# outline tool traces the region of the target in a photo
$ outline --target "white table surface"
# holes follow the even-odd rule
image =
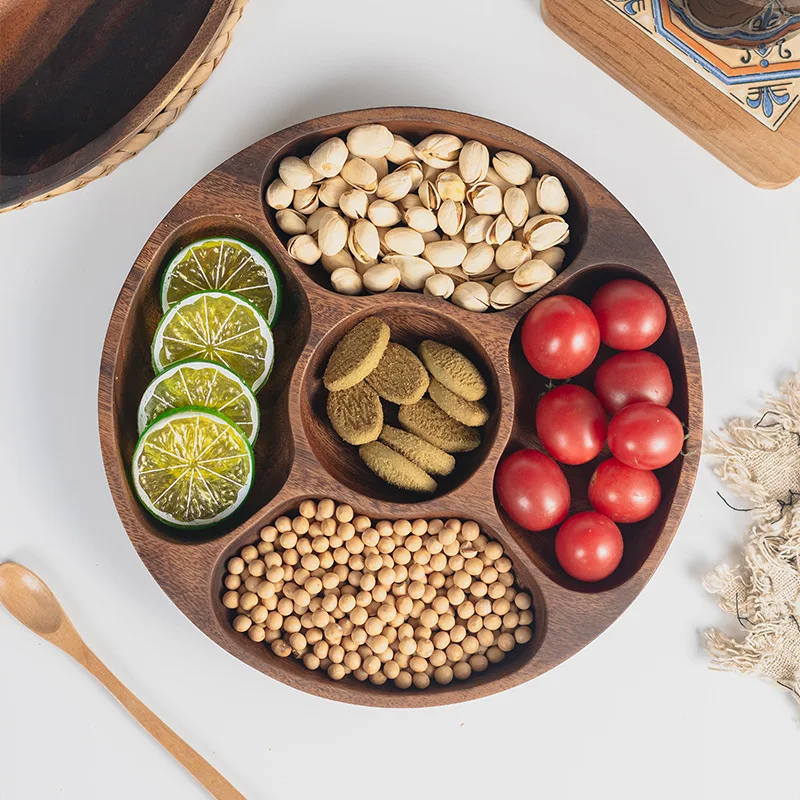
[[[774,193],[752,188],[549,32],[534,0],[411,0],[401,3],[270,0],[250,3],[223,63],[174,127],[132,162],[82,191],[0,217],[0,261],[4,278],[0,336],[5,345],[2,408],[0,560],[15,559],[37,570],[50,583],[87,641],[124,682],[253,800],[459,797],[634,798],[795,796],[799,708],[788,695],[757,679],[709,671],[700,632],[712,623],[733,628],[699,584],[702,573],[735,555],[749,520],[725,508],[715,494],[719,484],[705,461],[683,524],[660,570],[626,614],[590,646],[551,673],[496,697],[439,709],[391,711],[341,705],[297,692],[251,669],[211,642],[174,607],[146,570],[125,535],[106,485],[98,441],[96,406],[98,364],[109,315],[125,275],[154,227],[186,190],[228,156],[275,130],[320,114],[375,105],[430,105],[472,112],[513,125],[558,148],[598,178],[635,214],[663,252],[685,296],[699,344],[704,374],[706,426],[715,429],[731,416],[757,412],[760,392],[770,391],[798,365],[799,225],[800,184]],[[0,611],[0,796],[1,800],[201,798],[204,791],[78,666]]]

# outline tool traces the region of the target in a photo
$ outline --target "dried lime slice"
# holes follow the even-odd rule
[[[199,293],[185,298],[168,311],[157,328],[152,347],[153,370],[158,374],[171,365],[186,360],[212,361],[227,367],[237,374],[257,393],[269,376],[274,360],[274,345],[272,333],[264,316],[251,304],[236,294],[215,291]]]
[[[211,410],[198,408],[184,408],[164,414],[149,426],[140,438],[134,453],[132,464],[133,485],[140,500],[147,510],[166,524],[179,527],[203,527],[211,525],[232,514],[243,502],[253,482],[254,462],[252,447],[243,432],[223,415]]]
[[[160,415],[170,410],[193,406],[214,409],[221,412],[240,427],[252,445],[256,440],[259,424],[259,409],[255,396],[242,379],[230,370],[218,364],[195,360],[176,364],[157,376],[146,389],[139,406],[138,415],[138,429],[140,434]]]
[[[230,237],[217,237],[200,240],[189,245],[178,253],[169,263],[162,278],[161,291],[162,310],[166,313],[171,306],[194,293],[214,290],[227,291],[239,294],[258,308],[272,327],[279,313],[281,302],[281,285],[277,268],[267,256],[241,241]]]

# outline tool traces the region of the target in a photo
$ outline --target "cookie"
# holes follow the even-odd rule
[[[421,468],[387,446],[379,442],[370,442],[359,447],[359,455],[369,469],[389,484],[409,491],[422,492],[430,494],[437,490],[437,482]]]
[[[391,329],[378,317],[368,317],[353,328],[341,339],[328,360],[323,380],[325,387],[330,391],[340,391],[350,388],[365,379],[378,365],[388,345]]]
[[[451,391],[435,378],[430,381],[428,392],[431,399],[447,414],[459,422],[470,427],[478,427],[484,425],[489,419],[489,410],[481,401],[468,401]]]
[[[476,449],[480,443],[480,433],[474,428],[468,427],[449,416],[429,398],[424,398],[417,403],[400,407],[398,418],[404,428],[417,436],[449,453],[467,452]]]
[[[364,381],[344,390],[330,392],[327,401],[327,411],[329,419],[336,433],[346,442],[353,445],[360,445],[377,440],[383,427],[383,411],[380,399],[375,391]]]
[[[487,386],[477,367],[460,352],[449,346],[430,340],[424,340],[419,347],[419,355],[430,374],[452,392],[468,401],[476,401],[481,399],[487,394]]]
[[[429,386],[429,376],[423,364],[413,352],[403,346],[390,341],[378,365],[366,379],[370,386],[385,400],[400,405],[415,403],[423,397]]]
[[[379,437],[381,441],[431,475],[445,476],[450,474],[456,466],[454,457],[438,447],[420,438],[414,434],[385,424]]]

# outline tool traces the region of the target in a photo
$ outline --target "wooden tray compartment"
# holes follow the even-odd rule
[[[522,133],[482,118],[430,109],[388,108],[343,113],[301,124],[260,141],[214,170],[179,201],[146,243],[123,288],[112,317],[101,363],[99,410],[102,448],[111,491],[126,530],[148,569],[181,610],[214,641],[255,668],[303,691],[346,702],[395,707],[429,706],[475,698],[504,690],[545,672],[581,649],[618,617],[641,590],[664,555],[684,511],[696,473],[702,422],[699,363],[691,327],[675,282],[656,248],[629,213],[599,184],[563,156]],[[517,579],[534,597],[535,631],[533,640],[501,664],[461,684],[406,691],[349,680],[334,682],[235,633],[220,599],[225,561],[239,548],[258,539],[258,529],[307,498],[332,497],[375,519],[472,517],[511,555]],[[289,258],[262,198],[265,187],[274,174],[277,159],[288,153],[306,154],[326,136],[375,120],[412,139],[440,130],[481,140],[492,148],[516,151],[533,161],[537,172],[551,172],[563,179],[571,200],[571,264],[548,285],[515,308],[484,315],[464,311],[443,300],[409,292],[359,297],[343,297],[326,288],[327,273],[319,266],[305,267]],[[514,526],[496,506],[493,491],[494,471],[504,452],[533,443],[532,406],[541,387],[520,351],[518,324],[530,306],[553,293],[568,291],[587,299],[602,281],[633,272],[658,288],[671,310],[668,331],[657,347],[671,366],[676,387],[675,411],[689,424],[688,455],[663,471],[664,503],[652,520],[642,524],[642,536],[626,538],[629,552],[619,574],[594,587],[579,586],[558,569],[553,558],[550,534],[532,535]],[[135,407],[150,377],[149,344],[157,321],[156,286],[169,256],[194,238],[221,233],[234,234],[272,253],[284,277],[284,308],[276,329],[276,368],[260,397],[263,427],[256,453],[260,475],[246,504],[231,520],[204,535],[184,537],[159,526],[136,502],[128,481],[129,462],[135,442]],[[479,364],[491,386],[492,418],[483,431],[484,441],[477,453],[459,457],[456,475],[434,498],[422,499],[382,485],[358,465],[356,450],[338,441],[325,420],[316,416],[325,398],[319,382],[326,358],[339,336],[370,313],[385,318],[396,340],[412,345],[429,334],[463,347]]]

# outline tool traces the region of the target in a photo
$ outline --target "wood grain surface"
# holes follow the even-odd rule
[[[125,528],[148,569],[180,609],[213,640],[251,666],[298,689],[341,701],[389,707],[426,706],[462,701],[498,692],[540,675],[576,653],[612,623],[638,595],[662,559],[686,508],[698,465],[702,425],[701,375],[695,340],[681,295],[665,262],[643,229],[607,190],[564,156],[525,134],[486,119],[453,112],[419,108],[379,108],[331,115],[295,126],[255,143],[210,173],[179,201],[147,241],[123,286],[108,329],[100,370],[99,417],[102,450],[110,488]],[[499,539],[513,560],[517,578],[533,595],[536,620],[533,640],[502,663],[462,684],[408,691],[349,680],[335,682],[292,659],[281,659],[231,629],[229,612],[220,603],[225,562],[237,549],[256,540],[261,527],[308,498],[330,497],[376,519],[455,517],[475,519],[489,536]],[[413,140],[441,130],[522,154],[533,162],[537,172],[561,176],[571,200],[569,264],[551,283],[516,307],[497,313],[475,314],[441,299],[410,292],[358,297],[339,296],[326,287],[327,276],[321,266],[306,267],[290,259],[262,196],[283,155],[309,153],[321,140],[367,122],[380,122]],[[494,470],[503,455],[522,446],[537,447],[532,414],[543,385],[522,356],[517,325],[532,305],[553,293],[570,292],[587,299],[602,282],[623,274],[645,279],[660,291],[669,308],[668,328],[656,348],[671,366],[675,388],[672,408],[688,426],[687,455],[659,472],[665,500],[652,518],[625,528],[626,553],[618,571],[603,583],[581,585],[562,572],[554,557],[553,532],[530,534],[512,523],[496,504],[493,491]],[[181,534],[158,524],[136,501],[129,483],[129,464],[136,441],[136,407],[150,379],[149,345],[160,315],[156,288],[167,259],[196,237],[230,233],[269,251],[282,269],[285,306],[275,328],[277,357],[273,375],[259,395],[263,425],[256,448],[257,479],[248,500],[236,514],[209,532]],[[322,400],[321,371],[334,343],[359,320],[373,313],[387,320],[398,340],[411,345],[430,334],[466,350],[481,368],[490,385],[492,414],[479,452],[458,460],[457,471],[432,499],[422,499],[378,483],[359,463],[354,449],[338,440],[319,413]],[[573,508],[586,508],[589,467],[564,468],[573,489]]]
[[[224,21],[233,0],[188,0],[182,3],[160,0],[27,0],[0,0],[0,120],[0,207],[11,205],[60,185],[93,166],[120,143],[137,132],[165,105],[205,53]]]
[[[771,131],[740,108],[728,97],[601,0],[541,0],[542,14],[548,26],[563,39],[746,180],[762,188],[780,188],[800,177],[800,112],[794,110],[776,131]]]

